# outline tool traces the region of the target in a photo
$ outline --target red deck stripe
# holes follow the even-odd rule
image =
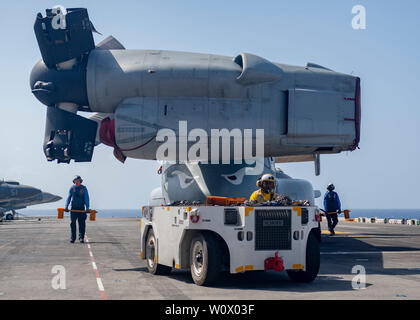
[[[102,280],[99,273],[91,248],[91,245],[89,249],[89,246],[88,249],[92,263],[92,267],[95,274],[96,279],[99,279],[100,283],[102,283],[102,287],[103,285]],[[98,283],[97,283],[100,294],[102,300],[107,300],[107,297],[105,293],[105,290],[101,290]],[[89,240],[86,234],[85,236],[87,245],[88,243],[89,245]],[[94,264],[96,265],[96,269],[94,268]]]

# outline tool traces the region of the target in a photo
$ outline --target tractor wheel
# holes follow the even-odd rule
[[[172,269],[171,267],[165,266],[157,263],[157,257],[156,253],[157,247],[157,242],[154,233],[152,228],[148,233],[147,238],[146,247],[149,247],[149,250],[146,249],[146,257],[148,272],[154,275],[166,275],[170,273]],[[147,252],[149,252],[150,256],[147,255]]]
[[[299,282],[303,282],[307,283],[311,282],[315,279],[318,274],[320,265],[320,248],[318,240],[315,234],[311,232],[308,238],[306,250],[306,271],[301,271],[287,270],[289,277],[294,281]]]
[[[190,247],[190,267],[193,280],[197,285],[211,285],[216,281],[220,274],[222,267],[222,251],[219,243],[215,236],[208,233],[204,233],[198,235],[192,239]]]

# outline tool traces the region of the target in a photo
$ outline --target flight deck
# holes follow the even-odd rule
[[[168,276],[154,276],[148,273],[145,261],[140,259],[140,224],[138,218],[98,218],[96,222],[87,221],[87,242],[70,244],[69,239],[69,219],[58,220],[54,217],[46,217],[4,222],[0,224],[0,299],[6,300],[13,299],[137,299],[143,300],[174,299],[248,300],[265,299],[361,299],[420,299],[420,226],[357,223],[340,221],[332,238],[323,230],[321,246],[321,264],[318,276],[312,283],[298,283],[291,281],[285,272],[263,272],[253,271],[236,274],[223,274],[220,280],[211,287],[195,286],[189,271],[175,270]],[[364,289],[354,289],[354,279],[362,266],[366,272],[366,284]],[[57,282],[57,276],[62,276],[65,270],[65,282]],[[326,230],[325,220],[321,229]]]

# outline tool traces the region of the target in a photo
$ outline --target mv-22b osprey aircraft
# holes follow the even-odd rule
[[[303,161],[315,161],[316,174],[319,174],[319,155],[355,150],[359,146],[361,117],[360,78],[340,73],[310,62],[303,67],[274,63],[251,53],[240,53],[234,57],[207,54],[158,50],[126,50],[120,42],[111,36],[95,45],[92,32],[96,31],[88,16],[87,9],[55,7],[37,15],[34,28],[42,58],[33,68],[30,78],[30,86],[35,97],[47,107],[44,152],[49,161],[56,160],[60,163],[91,161],[95,144],[103,143],[113,148],[115,157],[123,162],[128,158],[157,160],[160,148],[170,140],[159,139],[160,130],[170,130],[179,144],[174,153],[167,152],[163,168],[162,187],[152,193],[152,201],[167,203],[183,200],[205,200],[207,196],[247,197],[255,188],[255,182],[262,173],[274,173],[277,179],[277,192],[314,203],[314,192],[309,182],[292,178],[275,168],[275,163]],[[246,130],[253,134],[247,138],[253,150],[264,150],[250,162],[244,149],[234,153],[233,138],[228,141],[229,161],[223,161],[223,147],[211,148],[213,130],[232,132],[241,132],[245,142]],[[181,149],[189,150],[200,140],[200,154],[209,161],[187,159]],[[94,113],[88,118],[78,115],[78,111]],[[263,129],[263,136],[256,133]],[[215,165],[214,159],[222,161]],[[199,133],[192,137],[189,133]]]

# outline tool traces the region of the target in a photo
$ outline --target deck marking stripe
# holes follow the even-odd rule
[[[86,234],[85,236],[86,240],[90,258],[91,258],[93,271],[94,271],[97,283],[97,284],[101,297],[102,300],[107,300],[104,287],[102,281],[96,264],[94,258],[89,241],[89,240]]]
[[[98,287],[100,291],[104,291],[104,288],[102,283],[101,278],[97,278],[96,280],[97,280]]]
[[[322,252],[319,254],[324,255],[343,255],[362,254],[407,254],[420,253],[420,251],[418,250],[414,250],[412,251],[365,251],[345,252],[340,252],[342,251],[336,252]]]
[[[105,291],[100,291],[101,299],[103,300],[107,300],[107,298],[105,294]]]
[[[0,245],[0,249],[4,248],[6,246],[11,243],[13,242],[9,242],[5,244],[1,246]]]
[[[336,234],[348,235],[350,233],[346,232],[335,231]],[[322,230],[321,233],[324,234],[330,234],[330,232],[326,230]]]
[[[100,280],[100,277],[97,269],[94,270],[94,271],[96,278],[99,278]]]

